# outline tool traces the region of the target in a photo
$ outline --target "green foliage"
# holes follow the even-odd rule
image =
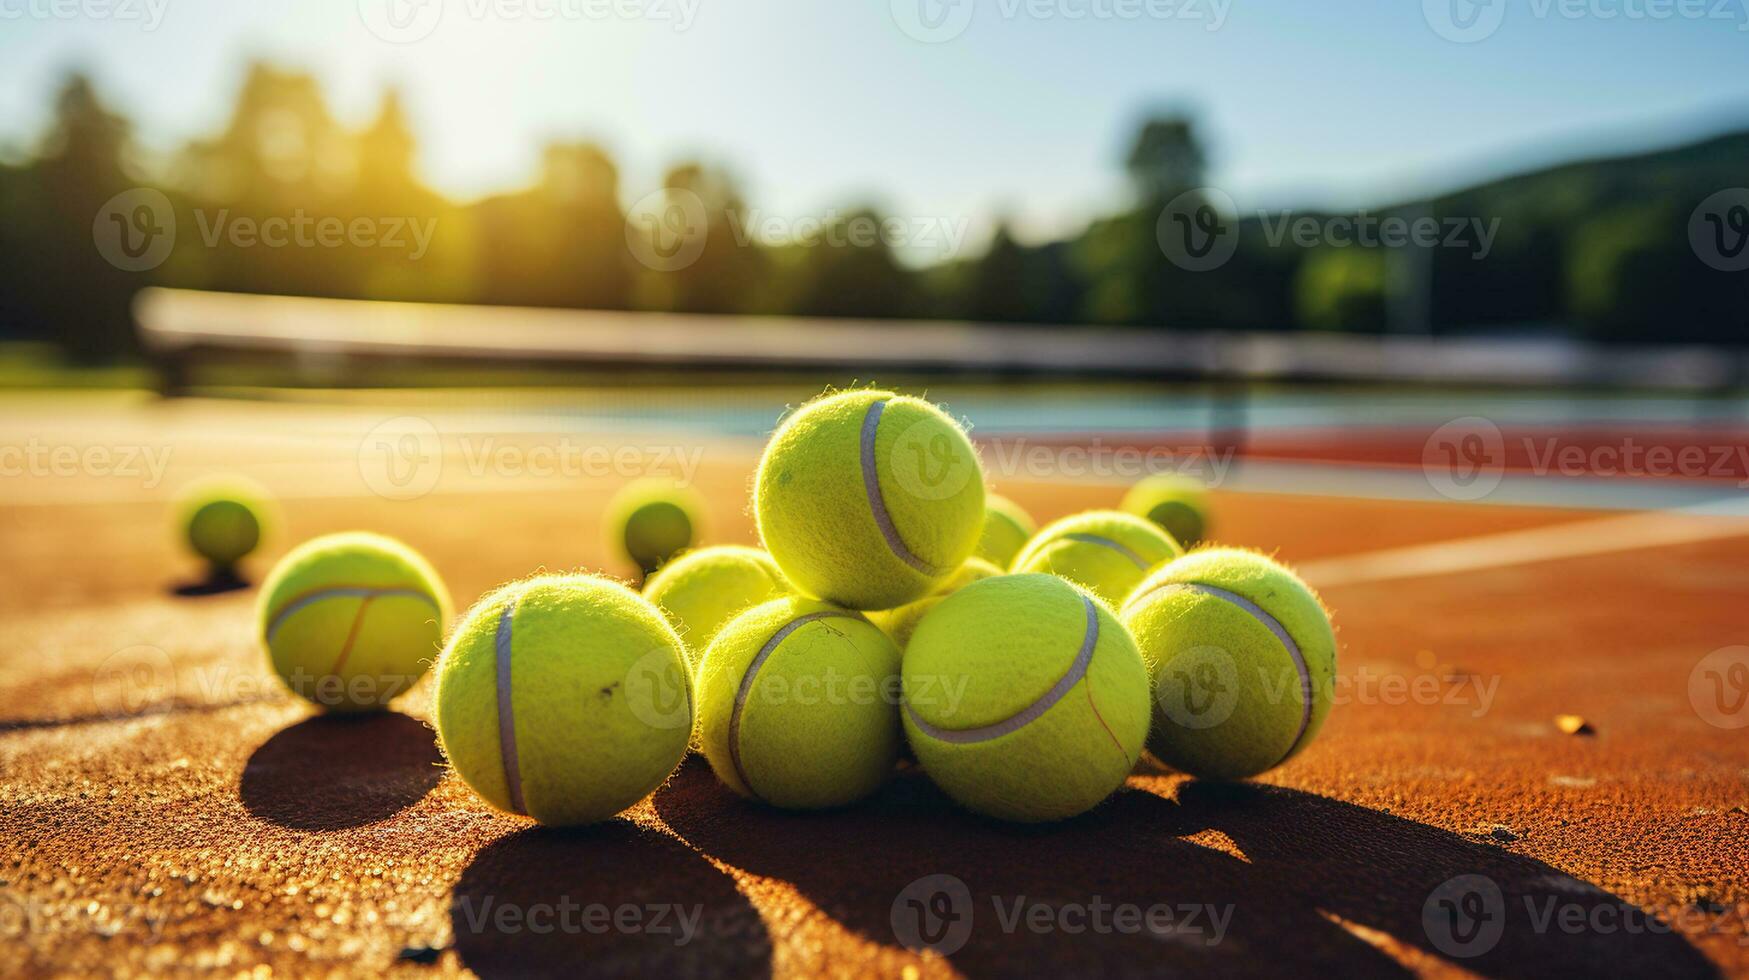
[[[1690,209],[1675,201],[1655,200],[1648,203],[1624,206],[1600,214],[1575,229],[1567,269],[1568,305],[1587,336],[1602,340],[1663,340],[1709,343],[1742,343],[1749,334],[1749,286],[1741,272],[1734,275],[1709,269],[1696,258],[1686,233]]]
[[[1300,321],[1315,329],[1361,332],[1381,332],[1386,324],[1386,286],[1387,272],[1384,254],[1378,250],[1349,247],[1320,249],[1307,256],[1297,275],[1296,301]]]
[[[833,210],[816,234],[765,235],[735,176],[716,164],[682,160],[668,167],[658,192],[702,205],[704,240],[695,259],[676,269],[653,269],[628,246],[645,232],[620,202],[644,197],[642,188],[626,188],[609,153],[592,143],[559,138],[544,147],[540,175],[530,187],[468,203],[448,201],[416,176],[417,142],[397,92],[386,92],[375,118],[356,130],[335,120],[314,77],[258,64],[249,71],[228,121],[212,136],[190,142],[146,174],[135,165],[130,123],[105,105],[89,79],[72,74],[56,95],[51,123],[27,161],[0,165],[0,340],[49,344],[79,363],[138,357],[128,305],[134,291],[147,284],[372,299],[843,317],[948,317],[1003,322],[1111,324],[1148,328],[1384,331],[1401,300],[1428,313],[1404,321],[1446,333],[1491,325],[1553,324],[1596,340],[1743,342],[1749,334],[1749,276],[1708,268],[1687,240],[1689,215],[1711,192],[1742,185],[1749,132],[1637,157],[1584,161],[1470,187],[1438,198],[1372,209],[1367,216],[1488,226],[1490,247],[1346,248],[1279,235],[1270,215],[1238,214],[1233,255],[1209,270],[1189,271],[1170,261],[1156,233],[1165,203],[1207,183],[1208,153],[1194,118],[1172,113],[1144,120],[1121,162],[1134,191],[1131,206],[1090,219],[1083,232],[1056,242],[1024,241],[1002,223],[984,251],[917,270],[897,250],[879,209]],[[152,185],[168,194],[179,220],[170,258],[148,273],[117,270],[93,246],[93,221],[115,194]],[[300,216],[343,224],[402,222],[403,247],[347,241],[321,247],[265,247],[234,240],[235,227]],[[1297,214],[1317,222],[1354,215]]]
[[[1126,168],[1135,186],[1139,199],[1150,204],[1152,210],[1182,193],[1205,184],[1206,153],[1192,119],[1184,115],[1173,114],[1148,119],[1144,122],[1126,159]]]
[[[871,208],[861,208],[840,216],[823,230],[817,241],[809,245],[800,288],[792,312],[808,316],[894,318],[918,315],[918,291],[913,283],[913,273],[899,264],[881,230],[883,218]]]

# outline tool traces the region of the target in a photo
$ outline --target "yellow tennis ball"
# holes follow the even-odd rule
[[[1148,747],[1158,759],[1174,768],[1203,778],[1238,779],[1267,771],[1295,755],[1313,739],[1330,711],[1335,669],[1335,639],[1327,613],[1315,593],[1289,569],[1258,553],[1232,548],[1208,548],[1175,560],[1150,576],[1126,601],[1120,613],[1149,663],[1155,690],[1155,723]]]
[[[443,752],[458,776],[491,806],[554,826],[587,824],[606,819],[645,798],[668,778],[684,756],[694,718],[690,685],[680,639],[658,610],[625,586],[593,575],[554,575],[506,584],[478,601],[458,625],[439,658],[432,714]]]
[[[696,669],[701,656],[721,627],[743,610],[789,593],[789,586],[773,559],[761,549],[731,545],[704,548],[684,554],[667,564],[647,581],[642,593],[664,613],[682,636],[690,669]]]
[[[700,538],[702,527],[703,499],[695,489],[667,480],[652,478],[632,482],[615,494],[608,504],[605,523],[610,550],[622,558],[630,561],[646,574],[653,572],[681,552],[695,545]]]
[[[1172,473],[1160,473],[1144,478],[1131,487],[1120,504],[1121,510],[1149,519],[1163,528],[1185,549],[1193,548],[1206,537],[1209,511],[1207,490],[1203,484],[1189,477]]]
[[[878,390],[856,390],[823,397],[802,407],[780,427],[766,448],[758,468],[754,491],[756,516],[763,542],[793,585],[802,593],[856,609],[888,609],[925,596],[972,554],[982,528],[985,496],[982,470],[973,447],[960,426],[929,402]]]
[[[737,793],[783,808],[813,809],[845,805],[870,795],[883,783],[895,764],[901,740],[896,694],[900,655],[889,639],[858,612],[793,595],[752,608],[725,625],[706,651],[697,676],[700,746],[716,775]]]
[[[968,558],[960,568],[929,595],[916,601],[894,609],[870,613],[869,618],[886,633],[901,651],[905,648],[918,623],[945,598],[972,582],[1002,574],[1000,568],[980,558]]]
[[[1021,573],[976,581],[944,600],[921,622],[904,654],[902,676],[904,728],[910,745],[929,777],[950,796],[972,810],[1003,819],[1030,822],[1064,819],[1091,809],[1122,785],[1138,760],[1147,736],[1150,713],[1147,670],[1129,633],[1105,604],[1058,577]]]
[[[256,549],[269,530],[272,518],[271,495],[251,481],[233,476],[199,481],[185,488],[178,494],[176,506],[177,523],[187,547],[217,569],[230,569]]]
[[[1002,569],[1008,569],[1025,544],[1037,532],[1037,524],[1029,513],[1009,499],[989,493],[986,497],[986,513],[976,555]]]
[[[1115,511],[1088,511],[1061,519],[1041,529],[1014,560],[1013,572],[1040,572],[1058,575],[1085,587],[1110,604],[1119,604],[1152,568],[1183,553],[1177,543],[1161,529],[1145,519]]]
[[[264,582],[257,610],[260,638],[276,672],[294,692],[333,712],[380,709],[422,677],[440,647],[451,601],[442,580],[423,557],[398,540],[366,532],[349,532],[313,538],[285,555]]]

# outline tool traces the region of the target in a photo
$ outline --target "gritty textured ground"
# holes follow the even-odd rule
[[[586,830],[553,833],[489,810],[443,770],[418,690],[390,714],[355,720],[324,719],[274,686],[252,636],[253,589],[201,595],[164,529],[164,491],[179,478],[222,467],[252,472],[285,498],[284,524],[252,572],[309,534],[364,526],[402,537],[432,558],[462,607],[497,583],[543,567],[610,567],[594,518],[619,480],[453,469],[430,495],[389,500],[361,485],[355,447],[375,418],[198,404],[30,417],[13,405],[4,419],[10,442],[173,446],[177,453],[162,484],[92,474],[8,476],[0,488],[0,935],[7,974],[161,973],[806,975],[1487,974],[1749,975],[1749,730],[1709,722],[1693,699],[1710,694],[1703,657],[1749,640],[1749,537],[1326,589],[1341,639],[1339,700],[1319,740],[1289,765],[1245,786],[1218,786],[1151,771],[1087,817],[1043,829],[1004,826],[954,810],[919,772],[904,771],[870,804],[824,815],[776,813],[735,799],[696,759],[624,818]],[[1219,539],[1271,549],[1293,562],[1589,519],[1583,512],[1231,493],[1218,498]],[[713,540],[752,542],[743,497],[757,443],[704,446],[697,479],[711,497]],[[910,901],[937,902],[938,875],[958,878],[968,899],[953,954],[912,953],[901,940]],[[998,487],[1044,518],[1116,500],[1116,486],[1004,478]],[[1582,715],[1589,733],[1563,734],[1559,715]]]

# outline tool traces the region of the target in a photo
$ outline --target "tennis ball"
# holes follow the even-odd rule
[[[691,691],[680,638],[658,610],[625,586],[594,575],[553,575],[510,583],[485,596],[463,617],[438,660],[432,715],[444,755],[461,779],[491,806],[556,827],[600,822],[638,802],[663,783],[683,759],[693,721]]]
[[[891,609],[926,595],[971,556],[984,522],[984,482],[979,459],[961,427],[929,402],[878,390],[856,390],[823,397],[800,408],[773,436],[760,461],[754,487],[755,510],[762,540],[791,583],[806,594],[858,610]]]
[[[1005,570],[1010,567],[1015,557],[1037,530],[1037,523],[1024,509],[1005,497],[989,494],[986,498],[986,513],[980,538],[976,550],[977,556]]]
[[[292,691],[329,710],[339,712],[379,709],[418,680],[439,648],[451,601],[441,578],[421,556],[395,539],[365,532],[350,532],[317,537],[290,551],[264,581],[257,611],[260,637],[274,668]]]
[[[1120,505],[1123,511],[1147,518],[1162,527],[1184,548],[1193,548],[1205,538],[1207,527],[1208,504],[1206,488],[1196,480],[1178,474],[1162,473],[1152,475],[1139,481],[1127,492]]]
[[[698,540],[702,522],[703,500],[696,490],[662,479],[646,479],[632,482],[618,492],[608,503],[606,524],[610,550],[637,565],[643,573],[649,574]]]
[[[715,774],[737,793],[783,808],[812,809],[840,806],[867,797],[881,785],[895,764],[901,741],[896,695],[900,655],[889,639],[859,613],[816,600],[791,595],[745,611],[724,627],[706,650],[698,671],[699,743]]]
[[[198,482],[187,487],[178,495],[176,509],[178,527],[187,546],[216,569],[227,570],[256,549],[270,526],[271,498],[260,486],[240,477],[222,477]]]
[[[1147,735],[1150,713],[1147,670],[1133,640],[1106,604],[1058,577],[1020,573],[976,581],[943,600],[918,626],[902,659],[903,723],[910,745],[929,777],[954,799],[972,810],[1007,820],[1037,822],[1064,819],[1093,808],[1122,784],[1140,757]]]
[[[1039,531],[1016,558],[1011,570],[1018,572],[1043,572],[1058,575],[1084,586],[1109,603],[1118,604],[1153,567],[1183,553],[1177,543],[1154,524],[1130,514],[1113,511],[1088,511],[1058,520]]]
[[[689,667],[695,670],[703,653],[721,627],[741,611],[786,594],[790,588],[770,555],[756,548],[728,545],[703,548],[683,555],[663,567],[646,583],[642,594],[662,611],[683,637]]]
[[[919,600],[897,608],[869,614],[869,618],[886,633],[901,651],[905,648],[918,623],[947,596],[972,582],[1003,574],[1000,568],[980,558],[968,558],[959,569],[930,594]]]
[[[1155,720],[1149,748],[1158,759],[1174,768],[1202,778],[1237,779],[1261,773],[1289,759],[1313,739],[1330,710],[1335,668],[1335,641],[1328,615],[1315,593],[1291,571],[1261,554],[1234,548],[1208,548],[1175,560],[1153,574],[1127,599],[1120,613],[1149,663],[1155,691]]]

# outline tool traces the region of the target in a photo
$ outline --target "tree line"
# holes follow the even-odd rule
[[[84,361],[126,360],[138,354],[127,303],[142,285],[356,298],[606,309],[1116,325],[1147,329],[1328,330],[1362,332],[1555,332],[1604,341],[1741,343],[1749,326],[1749,276],[1738,262],[1749,234],[1749,190],[1749,132],[1669,150],[1565,165],[1422,199],[1344,213],[1250,210],[1208,183],[1206,148],[1192,117],[1165,113],[1141,124],[1122,163],[1131,204],[1058,241],[1023,243],[1001,222],[985,248],[916,267],[884,232],[895,219],[870,203],[832,211],[805,235],[765,236],[732,171],[707,161],[678,161],[667,170],[654,197],[629,210],[616,163],[601,146],[577,140],[548,143],[534,186],[461,204],[426,187],[415,174],[416,141],[399,96],[390,89],[371,123],[353,130],[335,121],[313,76],[258,63],[250,68],[226,125],[160,159],[142,155],[130,121],[107,106],[93,80],[75,72],[59,88],[50,125],[22,159],[0,165],[0,339],[45,341]],[[99,244],[104,235],[152,235],[150,213],[104,214],[120,196],[145,186],[163,195],[176,222],[173,245],[147,269],[129,270]]]

